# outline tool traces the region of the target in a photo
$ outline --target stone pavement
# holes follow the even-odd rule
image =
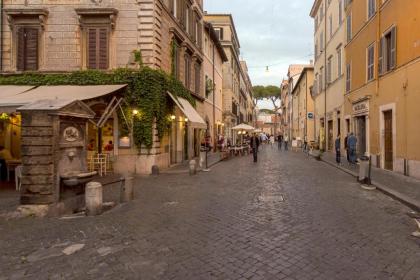
[[[181,164],[176,165],[166,170],[162,170],[161,173],[164,174],[180,174],[189,173],[189,161],[186,161]],[[221,156],[219,152],[209,152],[207,158],[207,164],[208,168],[209,168],[218,163],[221,161]],[[197,166],[197,171],[203,171],[201,170],[205,168],[205,160],[203,163],[203,167],[199,167],[199,158],[196,158]]]
[[[372,183],[378,187],[382,191],[408,205],[415,210],[420,211],[420,180],[410,177],[404,176],[404,175],[389,171],[372,167],[371,177]],[[358,175],[358,166],[349,166],[345,157],[341,159],[342,164],[339,167],[336,163],[335,156],[333,153],[328,152],[323,154],[322,159],[323,160],[357,177]]]
[[[0,220],[0,279],[230,279],[404,279],[409,280],[420,279],[420,240],[409,235],[415,229],[413,221],[406,216],[407,207],[377,191],[363,191],[351,176],[299,153],[283,152],[264,146],[257,164],[252,163],[252,156],[234,158],[212,167],[212,171],[194,176],[167,174],[155,177],[139,178],[136,183],[136,200],[117,207],[101,216],[70,219],[47,218],[43,219],[28,218],[16,220]]]

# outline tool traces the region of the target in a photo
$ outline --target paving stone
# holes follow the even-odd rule
[[[352,177],[328,165],[318,162],[298,153],[288,153],[265,147],[259,157],[259,163],[253,164],[251,156],[238,157],[214,166],[210,172],[191,176],[180,174],[163,174],[157,177],[143,177],[136,180],[135,201],[117,207],[103,215],[91,218],[67,219],[22,219],[0,220],[0,263],[1,279],[39,279],[41,274],[54,279],[121,279],[277,279],[413,279],[418,279],[420,258],[420,240],[409,236],[416,226],[406,215],[408,208],[377,191],[367,193],[361,190]],[[84,249],[65,257],[61,251],[72,244],[86,244]]]

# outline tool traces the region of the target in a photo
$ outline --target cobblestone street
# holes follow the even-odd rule
[[[362,190],[352,177],[324,163],[313,160],[300,153],[278,151],[270,147],[264,147],[257,164],[252,163],[252,156],[235,158],[212,167],[211,172],[195,175],[165,174],[158,177],[139,178],[136,187],[136,200],[131,203],[119,206],[101,216],[70,219],[40,219],[0,220],[0,279],[353,279],[420,279],[420,240],[410,236],[416,225],[406,214],[408,208],[377,191],[371,192]],[[62,249],[75,244],[82,244],[83,248],[73,254],[65,255]]]

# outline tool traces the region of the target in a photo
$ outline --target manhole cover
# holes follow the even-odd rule
[[[261,202],[284,202],[284,196],[282,195],[262,195],[258,197],[258,200]]]

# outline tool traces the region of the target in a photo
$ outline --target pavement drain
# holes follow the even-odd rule
[[[279,202],[284,202],[284,196],[282,195],[262,195],[258,197],[258,201],[261,202],[270,202],[274,203]]]

